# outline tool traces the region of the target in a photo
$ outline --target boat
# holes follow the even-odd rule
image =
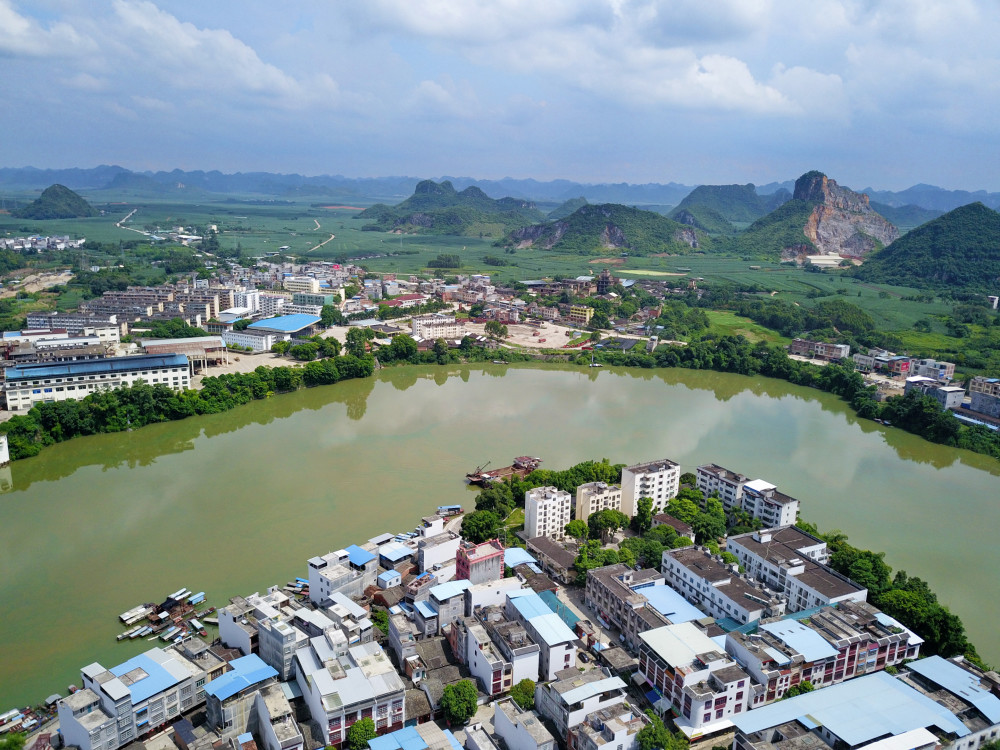
[[[303,584],[307,584],[309,583],[308,579],[301,578],[296,576],[295,580],[300,583]]]
[[[131,625],[147,617],[152,610],[151,605],[146,604],[140,605],[121,614],[119,617],[122,622],[127,625]]]
[[[206,597],[205,592],[198,592],[200,593],[192,594],[188,599],[188,603],[192,605],[200,604],[204,601]]]
[[[542,462],[541,458],[526,456],[515,457],[512,465],[489,471],[484,471],[490,462],[476,468],[476,470],[467,474],[466,477],[469,484],[483,486],[502,481],[513,476],[524,478],[539,467]]]
[[[594,358],[594,354],[592,351],[592,360],[590,364],[589,363],[589,367],[601,367],[604,366],[600,363],[596,363]]]
[[[185,592],[189,592],[187,588],[183,588],[178,590],[172,594],[169,594],[167,598],[176,600],[180,598]]]
[[[218,618],[208,617],[204,618],[205,623],[214,625],[218,625]]]
[[[505,365],[509,364],[507,361],[503,360],[493,360],[492,363],[494,364],[501,365]]]
[[[176,626],[172,626],[161,634],[160,633],[160,638],[164,641],[168,641],[181,630]]]

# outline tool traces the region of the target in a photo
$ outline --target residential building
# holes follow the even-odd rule
[[[580,485],[576,491],[575,502],[575,519],[586,522],[590,515],[605,509],[621,510],[622,492],[621,487],[601,482],[593,482]]]
[[[661,512],[677,494],[679,489],[680,469],[679,464],[666,459],[633,465],[622,470],[622,512],[629,517],[636,515],[637,503],[640,498],[647,497],[653,499],[653,513]]]
[[[970,410],[995,418],[1000,418],[1000,379],[977,376],[971,379],[969,386],[971,401]]]
[[[121,335],[128,332],[127,323],[114,314],[105,315],[85,312],[67,313],[37,311],[27,313],[25,327],[31,329],[65,329],[70,336],[90,335],[87,329],[93,329],[103,340],[109,335],[114,337],[113,343],[118,343]],[[109,329],[115,330],[118,334],[100,333]]]
[[[293,293],[291,301],[293,305],[302,305],[322,308],[324,305],[333,305],[339,302],[339,294],[328,293],[322,290],[316,293],[306,292],[301,292]]]
[[[579,750],[634,750],[638,747],[636,737],[639,731],[649,723],[649,718],[625,702],[619,704],[605,707],[587,716],[585,721],[571,731],[572,737],[570,744]]]
[[[781,699],[789,688],[808,680],[817,689],[918,658],[922,639],[897,621],[866,603],[846,602],[811,612],[808,618],[789,617],[761,622],[756,629],[748,633],[735,630],[726,635],[726,649],[752,676],[761,689],[754,696],[752,708]]]
[[[813,341],[795,338],[789,346],[790,354],[820,359],[835,360],[842,360],[850,356],[850,349],[849,345]]]
[[[674,723],[690,740],[725,730],[732,726],[732,718],[749,710],[753,687],[750,676],[710,638],[692,623],[682,623],[649,631],[640,635],[642,642],[639,655],[639,667],[642,674],[664,697],[654,704],[654,710],[662,716],[671,709],[675,712]]]
[[[697,466],[696,473],[697,487],[706,497],[717,494],[726,512],[742,506],[743,488],[746,483],[750,481],[750,477],[734,472],[715,464]]]
[[[456,320],[454,315],[429,314],[431,315],[415,316],[411,319],[411,331],[413,338],[436,340],[440,338],[447,339],[461,339],[465,334],[464,324]]]
[[[327,643],[323,637],[311,638],[309,646],[301,648],[296,652],[296,680],[313,719],[319,726],[322,742],[327,745],[340,745],[345,739],[351,725],[362,718],[371,718],[374,722],[378,733],[392,732],[402,728],[405,721],[405,689],[404,684],[384,651],[374,642],[352,647],[346,655],[339,658],[329,650]]]
[[[935,378],[924,376],[912,376],[907,378],[904,388],[904,395],[915,390],[938,401],[943,409],[956,409],[961,407],[965,396],[965,389],[960,386],[948,386]]]
[[[494,671],[491,676],[495,688],[498,681],[507,686],[499,691],[495,689],[490,694],[505,691],[525,678],[537,682],[539,677],[541,647],[532,640],[523,624],[507,617],[502,606],[488,606],[474,611],[474,619],[490,639],[495,653],[500,656],[503,664],[503,672],[499,675]]]
[[[374,586],[378,571],[377,556],[372,552],[352,544],[347,548],[319,557],[311,558],[308,562],[308,574],[310,594],[310,600],[317,605],[322,605],[329,601],[333,593],[340,592],[351,598],[360,598],[367,587]]]
[[[583,326],[589,325],[594,313],[594,308],[584,305],[578,305],[574,304],[569,306],[569,310],[566,318],[572,323]]]
[[[173,390],[184,390],[190,387],[190,366],[186,355],[141,355],[49,364],[26,365],[5,368],[4,393],[9,411],[25,413],[36,404],[81,398],[99,390],[130,386],[140,381],[153,385],[165,385]]]
[[[414,307],[424,304],[430,300],[430,297],[424,294],[405,294],[397,297],[384,303],[386,306],[404,309],[408,309]]]
[[[928,358],[912,360],[910,372],[912,376],[918,376],[929,377],[939,381],[950,381],[954,378],[955,364],[949,362],[939,361]]]
[[[322,305],[308,305],[292,303],[287,303],[283,306],[282,315],[309,315],[318,317],[321,316],[322,309]]]
[[[540,649],[539,670],[540,680],[554,680],[557,672],[575,665],[577,649],[576,645],[577,637],[561,618],[553,612],[539,595],[526,591],[509,592],[504,611],[508,619],[522,624],[533,642],[538,644]]]
[[[664,585],[664,577],[655,569],[634,570],[629,566],[620,563],[587,571],[585,594],[585,600],[588,607],[607,623],[620,630],[630,648],[635,646],[639,632],[650,629],[644,621],[630,617],[637,611],[646,608],[649,600],[644,594]],[[652,623],[652,628],[670,624],[665,620]]]
[[[471,584],[478,584],[500,580],[503,576],[503,566],[504,550],[503,543],[495,539],[475,545],[468,542],[462,542],[456,553],[456,578],[466,580]]]
[[[588,715],[595,714],[605,708],[620,705],[626,697],[626,683],[617,677],[612,677],[600,670],[595,669],[580,673],[574,669],[564,671],[553,681],[535,686],[535,710],[552,722],[556,729],[556,737],[571,750],[576,750],[576,744],[570,744],[571,731],[582,724]]]
[[[285,290],[294,294],[297,293],[318,294],[320,290],[320,284],[319,280],[313,277],[305,276],[289,276],[284,278],[282,285]]]
[[[870,372],[874,371],[886,373],[891,376],[905,376],[909,374],[911,361],[909,357],[892,353],[882,349],[872,348],[866,354],[856,353],[852,356],[856,369],[862,372]]]
[[[478,681],[480,690],[491,697],[508,692],[514,683],[512,665],[505,659],[494,645],[485,628],[473,618],[465,618],[454,623],[454,627],[464,630],[464,641],[467,648],[464,660],[474,678]],[[537,679],[537,673],[531,679]]]
[[[440,629],[465,616],[465,598],[464,593],[472,584],[470,580],[464,579],[457,579],[431,587],[426,602],[417,602],[415,605],[418,615],[426,611],[418,605],[424,604],[429,605],[437,619],[437,628],[433,634],[437,634]]]
[[[741,508],[753,518],[759,520],[767,527],[787,526],[795,523],[798,519],[799,507],[799,501],[778,491],[776,486],[761,479],[757,479],[744,483]]]
[[[290,297],[281,294],[261,292],[258,297],[259,305],[259,313],[264,318],[270,318],[282,315],[284,305],[290,303]]]
[[[421,538],[417,543],[417,561],[421,573],[433,569],[436,573],[449,565],[453,567],[457,576],[457,555],[461,540],[459,535],[451,531],[447,531]],[[439,581],[443,577],[438,575]],[[383,550],[380,549],[380,557]]]
[[[229,662],[230,670],[205,685],[207,720],[212,729],[221,734],[246,731],[250,723],[249,718],[254,706],[255,700],[260,688],[276,683],[277,671],[263,662],[259,656],[252,654]]]
[[[548,537],[539,536],[527,539],[527,549],[536,559],[541,567],[556,580],[565,584],[576,579],[576,573],[573,567],[577,554],[577,545],[573,542],[557,541]]]
[[[767,587],[785,595],[787,599],[787,612],[793,612],[842,601],[866,601],[867,590],[828,567],[829,553],[825,543],[793,526],[785,526],[733,536],[727,540],[727,550],[736,556],[748,575],[764,583]]]
[[[252,314],[261,312],[261,293],[255,289],[246,290],[242,289],[233,291],[233,306],[247,309]]]
[[[652,523],[653,528],[662,525],[670,525],[680,537],[686,537],[692,541],[695,536],[692,526],[665,513],[661,513],[653,516]]]
[[[369,750],[463,750],[461,745],[450,730],[441,728],[434,722],[426,722],[398,730],[369,740],[368,744]]]
[[[950,709],[883,671],[763,706],[733,719],[736,730],[733,750],[779,750],[792,747],[807,750],[852,750],[863,747],[873,750],[925,750],[966,747],[964,741],[956,744],[955,739],[964,739],[972,733]]]
[[[570,521],[572,498],[569,493],[550,486],[533,488],[525,493],[525,535],[529,538],[543,536],[559,539],[565,537],[565,527]]]
[[[556,740],[533,710],[522,710],[512,699],[495,702],[494,721],[494,732],[502,739],[508,750],[556,750]]]
[[[226,667],[224,662],[210,653],[200,640],[195,639],[191,646],[179,645],[165,649],[153,648],[109,669],[95,662],[81,669],[82,689],[57,702],[60,730],[66,745],[76,746],[83,750],[112,750],[129,744],[205,702],[205,684],[222,674]]]

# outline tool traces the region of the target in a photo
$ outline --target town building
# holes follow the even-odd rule
[[[568,321],[574,324],[585,326],[589,324],[594,314],[594,309],[590,306],[573,304],[569,306],[569,310],[567,316]]]
[[[787,526],[762,530],[730,537],[727,541],[727,550],[736,556],[748,575],[786,597],[788,613],[843,601],[866,601],[867,590],[829,567],[829,553],[825,542],[793,526]]]
[[[789,346],[789,354],[834,361],[843,360],[850,356],[850,345],[812,341],[799,338],[795,338]]]
[[[912,360],[910,372],[912,376],[918,376],[929,377],[939,381],[950,381],[954,378],[955,364],[950,362],[940,361],[928,358]]]
[[[380,736],[368,741],[369,750],[462,750],[462,746],[449,729],[442,729],[434,722],[426,722],[412,726],[408,726],[394,732]]]
[[[638,647],[638,633],[672,623],[653,607],[649,607],[648,595],[664,587],[664,576],[654,569],[634,570],[629,566],[620,563],[587,571],[585,594],[585,603],[602,621],[620,630],[626,644],[631,648]],[[697,619],[705,616],[691,607],[685,610],[695,612],[694,616],[687,619]]]
[[[37,404],[71,399],[80,399],[99,390],[131,386],[141,381],[151,385],[164,385],[174,390],[184,390],[190,387],[190,365],[187,357],[181,354],[168,355],[144,355],[44,364],[26,365],[5,368],[4,394],[8,409],[13,412],[26,412]]]
[[[503,568],[504,550],[503,543],[495,539],[475,545],[465,541],[459,546],[456,556],[456,578],[467,580],[471,584],[478,584],[500,580],[503,576]]]
[[[219,335],[225,344],[243,347],[248,347],[254,352],[270,351],[272,346],[279,341],[286,340],[285,336],[271,332],[252,330],[248,328],[241,331],[233,330],[225,330]]]
[[[291,301],[293,305],[302,305],[322,308],[327,305],[333,305],[340,301],[339,294],[334,294],[322,290],[316,293],[306,292],[301,292],[293,293]]]
[[[556,750],[556,740],[542,722],[534,711],[521,709],[512,699],[498,701],[495,705],[494,718],[494,731],[509,750]]]
[[[415,316],[411,319],[411,331],[413,338],[436,340],[440,338],[447,339],[461,339],[465,334],[464,324],[456,320],[454,315],[429,314],[431,315]]]
[[[200,337],[165,339],[140,338],[138,342],[146,354],[157,355],[182,354],[186,356],[194,369],[199,369],[228,363],[228,352],[225,341],[220,336],[200,336]]]
[[[392,732],[402,728],[405,721],[405,686],[388,657],[379,645],[373,642],[350,648],[346,655],[339,657],[331,651],[323,636],[310,639],[309,646],[296,650],[296,680],[313,719],[319,726],[322,742],[326,745],[340,745],[345,739],[350,726],[362,718],[372,718],[378,733]]]
[[[609,270],[605,267],[596,279],[596,290],[598,295],[606,295],[613,290],[611,289],[615,283],[615,279]]]
[[[205,685],[207,720],[210,727],[220,734],[245,732],[250,725],[250,716],[260,689],[275,683],[278,675],[277,671],[263,662],[259,656],[252,654],[233,660],[229,663],[230,670]]]
[[[649,719],[627,703],[622,703],[602,708],[587,716],[585,721],[571,731],[571,740],[568,744],[580,750],[635,750],[638,746],[636,739],[639,731],[649,723]]]
[[[57,706],[61,733],[67,746],[75,746],[83,750],[112,750],[129,744],[205,702],[205,684],[223,674],[226,668],[225,662],[210,653],[204,643],[196,638],[188,643],[174,646],[167,649],[153,648],[109,669],[95,662],[81,669],[82,689],[58,701]]]
[[[565,584],[569,583],[576,578],[576,573],[573,568],[577,555],[577,545],[573,542],[557,541],[548,537],[538,536],[527,540],[527,549],[535,557],[542,569],[556,580]]]
[[[425,304],[430,301],[430,297],[424,294],[404,294],[382,303],[386,306],[402,309],[407,309]]]
[[[970,409],[975,412],[986,415],[993,418],[1000,419],[1000,379],[974,376],[969,383],[971,402]]]
[[[717,494],[726,512],[742,506],[743,488],[746,483],[750,481],[750,477],[734,472],[715,464],[709,464],[696,467],[696,474],[697,488],[707,497]]]
[[[525,524],[524,531],[527,538],[543,536],[559,539],[565,537],[565,527],[570,521],[572,497],[569,493],[550,486],[533,488],[525,493]]]
[[[320,292],[320,284],[319,280],[313,277],[305,276],[288,276],[283,279],[282,285],[285,290],[294,294],[296,293],[317,294]]]
[[[559,616],[552,612],[539,595],[527,591],[509,592],[504,611],[508,619],[522,624],[533,642],[537,643],[540,649],[539,669],[540,679],[544,681],[555,679],[557,672],[575,665],[577,649],[576,645],[577,637]]]
[[[882,372],[892,376],[907,376],[910,372],[911,359],[903,355],[899,355],[877,348],[871,348],[867,354],[859,353],[852,355],[857,370],[861,372]]]
[[[677,591],[689,602],[717,620],[730,620],[736,627],[768,617],[778,616],[785,612],[786,603],[783,597],[740,574],[737,565],[725,563],[706,549],[691,546],[684,548],[665,550],[662,557],[661,569],[667,585]]]
[[[780,750],[793,747],[805,750],[852,750],[863,747],[873,750],[934,750],[938,748],[966,748],[965,742],[956,743],[972,733],[951,710],[883,671],[760,707],[732,720],[736,728],[733,750]]]
[[[932,377],[922,376],[912,376],[905,379],[904,396],[912,391],[917,391],[923,395],[931,397],[938,401],[943,409],[957,409],[961,407],[965,396],[965,389],[960,386],[954,386],[944,385],[945,382]]]
[[[69,336],[91,335],[91,331],[107,343],[120,343],[120,335],[128,332],[127,323],[120,321],[115,314],[104,315],[81,312],[73,313],[64,313],[38,311],[27,313],[25,327],[31,329],[65,329]]]
[[[575,503],[575,519],[586,522],[590,515],[605,509],[621,510],[622,492],[621,487],[601,482],[593,482],[580,485],[576,490]]]
[[[726,730],[732,726],[732,718],[749,710],[753,687],[751,677],[714,641],[692,623],[683,623],[648,631],[640,635],[639,669],[642,675],[664,696],[654,704],[654,709],[661,717],[673,709],[675,725],[691,740]]]
[[[262,292],[258,295],[259,311],[260,315],[264,318],[271,318],[282,315],[284,306],[290,302],[290,297],[279,293],[274,293]]]
[[[323,605],[331,599],[333,593],[340,592],[351,598],[360,598],[368,587],[374,586],[378,571],[377,557],[373,552],[351,544],[348,548],[329,553],[323,556],[311,558],[308,562],[308,575],[310,594],[310,599],[314,604]]]
[[[628,466],[622,472],[622,512],[629,517],[636,515],[637,503],[640,498],[647,497],[653,499],[653,513],[661,512],[677,494],[679,489],[680,469],[679,464],[666,459]]]
[[[565,671],[550,683],[536,685],[534,710],[551,721],[555,728],[557,738],[571,750],[577,750],[575,745],[570,745],[571,731],[582,724],[588,715],[595,714],[605,708],[622,704],[626,695],[626,683],[617,677],[608,676],[602,670],[592,670],[581,673],[574,669]]]
[[[652,524],[653,528],[663,525],[670,525],[680,537],[686,537],[692,541],[696,535],[691,525],[664,513],[653,515]]]

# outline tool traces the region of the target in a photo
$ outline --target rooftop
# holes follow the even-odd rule
[[[224,701],[248,688],[264,681],[278,676],[277,671],[263,662],[261,658],[254,653],[234,660],[230,662],[231,670],[205,685],[205,693],[222,701]]]
[[[645,596],[651,606],[658,612],[674,624],[703,619],[707,616],[696,607],[692,605],[680,594],[668,585],[646,587],[639,592]]]
[[[678,464],[668,459],[662,459],[628,466],[626,470],[635,473],[651,473],[669,470],[670,469],[678,468]]]
[[[708,637],[705,633],[689,622],[668,626],[640,633],[640,638],[661,658],[668,664],[674,667],[690,665],[701,654],[720,652],[718,645]]]
[[[188,367],[188,358],[180,353],[170,355],[140,355],[56,363],[52,364],[28,364],[5,368],[6,380],[23,379],[33,379],[96,373],[132,372],[138,370],[167,367]]]
[[[294,333],[320,322],[320,317],[306,314],[292,314],[294,315],[280,316],[255,322],[249,325],[248,329],[275,331],[283,333]]]
[[[504,562],[505,566],[512,568],[520,564],[531,563],[535,563],[538,561],[524,549],[519,547],[510,547],[505,550],[504,555]]]

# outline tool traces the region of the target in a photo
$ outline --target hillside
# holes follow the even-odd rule
[[[871,207],[902,231],[909,231],[944,214],[944,210],[928,209],[912,204],[901,206],[891,206],[887,204],[871,201]]]
[[[994,295],[1000,280],[1000,214],[978,202],[954,210],[915,229],[883,249],[871,255],[864,265],[855,270],[855,274],[864,280],[913,287],[944,287],[974,291],[987,291]]]
[[[37,199],[27,206],[13,212],[12,215],[18,218],[38,220],[55,219],[62,219],[97,216],[98,212],[85,200],[76,193],[62,185],[54,184],[45,189]]]
[[[633,255],[647,255],[660,252],[685,252],[702,245],[707,239],[693,228],[678,223],[657,213],[616,204],[585,205],[568,217],[511,231],[500,244],[518,247],[538,247],[543,249],[582,254],[604,253],[610,251],[625,251]]]
[[[396,231],[412,233],[458,235],[500,235],[503,231],[542,221],[544,217],[531,202],[512,198],[492,199],[477,187],[469,187],[458,193],[450,181],[437,183],[426,179],[417,185],[412,196],[396,206],[377,204],[359,213],[356,218],[369,221],[361,228],[366,231]]]
[[[585,197],[578,197],[566,201],[552,211],[548,213],[547,218],[549,221],[565,218],[584,206],[589,204]]]
[[[701,185],[693,191],[670,213],[670,217],[679,222],[695,226],[708,232],[719,233],[730,233],[736,230],[733,224],[749,224],[774,210],[792,197],[786,190],[779,190],[769,195],[759,195],[753,183],[744,185]]]
[[[812,214],[815,204],[807,201],[792,198],[770,213],[754,222],[747,230],[726,242],[725,247],[729,251],[757,259],[770,259],[774,260],[784,257],[815,254],[819,252],[816,246],[804,233],[804,228]]]

